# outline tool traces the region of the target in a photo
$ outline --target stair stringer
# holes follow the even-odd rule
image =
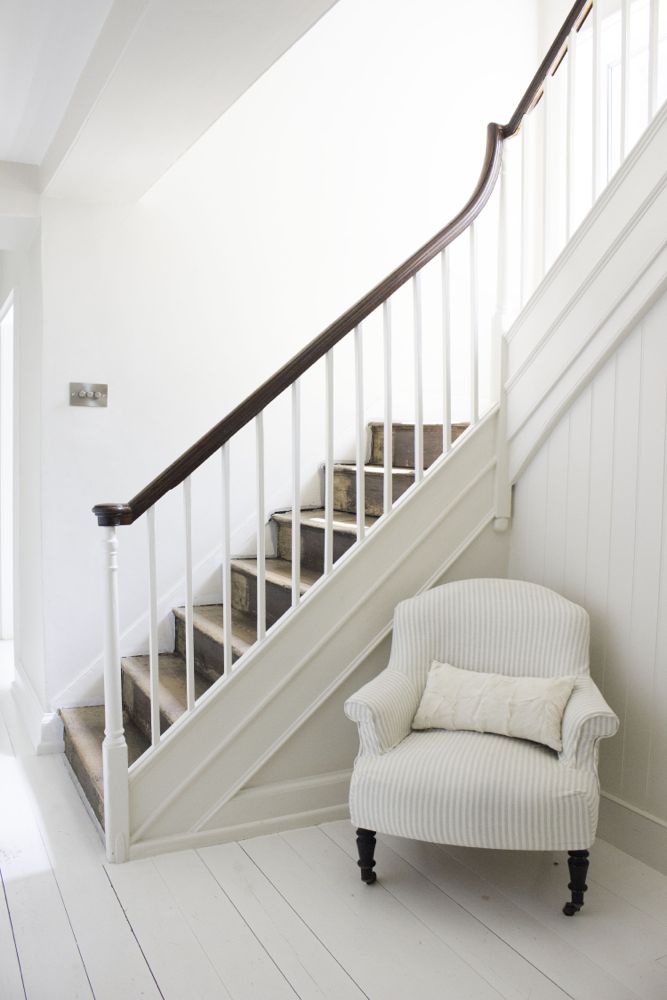
[[[390,631],[394,607],[399,601],[435,583],[493,518],[497,412],[495,408],[459,441],[450,454],[398,503],[391,517],[373,529],[362,546],[339,561],[323,586],[315,586],[296,611],[277,623],[260,647],[250,652],[241,668],[201,697],[193,713],[175,724],[164,737],[159,747],[130,770],[131,856],[228,839],[224,829],[211,829],[212,820],[299,729],[367,660]]]
[[[612,353],[667,286],[667,108],[665,104],[543,280],[508,333],[506,394],[507,458],[510,482],[515,482],[558,421]]]

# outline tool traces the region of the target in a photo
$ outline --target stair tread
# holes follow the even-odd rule
[[[393,430],[414,430],[415,423],[399,422],[392,422],[392,426]],[[425,430],[430,430],[441,429],[444,425],[441,423],[423,423],[422,425]],[[384,428],[384,421],[368,421],[369,428],[379,427]],[[457,428],[461,427],[466,428],[469,426],[468,422],[452,422],[451,426]]]
[[[336,531],[348,533],[356,537],[356,515],[342,511],[334,511],[333,526]],[[324,508],[315,509],[301,509],[300,524],[324,530],[325,524],[326,512]],[[292,522],[292,513],[288,512],[277,512],[272,515],[273,520],[291,526]],[[372,527],[379,518],[371,515],[366,515],[365,520],[366,527]]]
[[[333,471],[356,472],[356,463],[352,462],[336,462],[333,466]],[[412,479],[414,478],[414,471],[412,468],[400,467],[394,467],[391,471],[392,476],[400,476]],[[368,464],[363,466],[366,474],[381,476],[384,474],[384,466]]]
[[[103,825],[103,758],[102,749],[105,721],[104,705],[97,705],[73,708],[61,709],[60,714],[66,734],[66,743],[71,745],[76,759],[72,760],[69,752],[67,755],[71,765],[98,819]],[[131,766],[149,747],[149,742],[130,717],[125,717],[124,722],[125,736],[128,749],[128,761]],[[79,772],[79,765],[84,769],[84,775]]]
[[[211,605],[197,605],[193,607],[193,626],[216,642],[224,645],[223,604],[213,604]],[[251,617],[235,609],[232,613],[232,647],[240,657],[256,640],[256,621]],[[174,607],[173,614],[184,621],[185,617],[185,607]]]
[[[291,588],[292,572],[292,565],[289,561],[277,558],[266,558],[265,563],[265,569],[266,581],[287,588]],[[305,592],[322,574],[308,568],[300,567],[300,592]],[[257,576],[257,560],[251,558],[245,559],[232,559],[232,568]]]
[[[158,658],[159,688],[158,697],[161,715],[171,726],[185,710],[187,704],[185,660],[181,656],[171,653],[160,653]],[[133,681],[146,695],[150,697],[150,659],[147,654],[122,658],[123,671],[132,677]],[[210,686],[210,683],[195,672],[195,698],[199,698]]]

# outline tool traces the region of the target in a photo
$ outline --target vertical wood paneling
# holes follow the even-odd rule
[[[550,585],[586,608],[591,616],[591,671],[621,720],[620,734],[602,745],[600,773],[604,790],[667,821],[667,337],[667,295],[657,303],[596,376],[554,430],[516,485],[510,575]]]

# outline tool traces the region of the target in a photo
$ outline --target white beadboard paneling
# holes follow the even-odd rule
[[[667,295],[662,296],[631,332],[558,423],[515,486],[515,511],[509,574],[547,584],[587,608],[591,616],[591,670],[622,722],[618,736],[602,745],[600,772],[603,790],[667,822],[667,337]]]

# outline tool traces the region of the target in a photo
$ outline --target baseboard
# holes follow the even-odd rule
[[[244,788],[227,804],[218,824],[210,829],[193,830],[180,834],[136,842],[130,848],[130,859],[143,858],[161,853],[197,848],[255,837],[297,828],[311,826],[349,817],[348,794],[351,771],[346,770]]]
[[[19,715],[36,754],[62,753],[64,749],[63,730],[62,721],[57,712],[46,712],[22,666],[18,661],[15,665],[15,674],[11,689],[11,693]]]
[[[598,836],[609,843],[663,873],[667,875],[667,823],[659,818],[651,815],[614,796],[603,792],[601,797]]]

